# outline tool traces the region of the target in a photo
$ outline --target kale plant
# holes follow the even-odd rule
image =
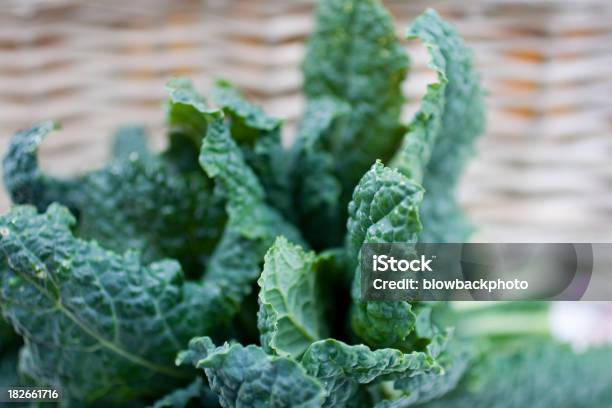
[[[427,49],[436,80],[428,85],[418,113],[406,124],[399,119],[405,101],[401,88],[410,64],[387,12],[376,0],[322,0],[303,66],[307,104],[295,144],[288,150],[281,145],[282,121],[264,114],[228,82],[218,82],[208,103],[185,77],[168,82],[168,148],[159,154],[150,150],[142,127],[125,127],[118,132],[109,166],[66,180],[47,175],[38,167],[37,148],[57,125],[47,121],[14,135],[4,162],[4,182],[16,206],[0,218],[0,305],[9,325],[2,325],[2,369],[11,372],[2,383],[15,382],[16,350],[19,344],[19,382],[61,388],[67,405],[184,407],[188,406],[261,407],[406,407],[431,402],[436,407],[457,406],[522,407],[548,383],[535,384],[514,400],[510,378],[518,387],[530,372],[565,373],[564,384],[570,389],[576,376],[601,375],[599,384],[583,382],[590,390],[589,407],[610,399],[610,381],[601,358],[612,353],[599,349],[583,358],[596,364],[589,372],[569,350],[533,340],[514,351],[509,340],[478,354],[475,341],[452,336],[456,317],[443,302],[364,302],[359,297],[360,246],[372,242],[450,242],[467,240],[472,230],[454,196],[458,180],[484,126],[483,91],[472,65],[471,53],[454,30],[433,11],[424,12],[408,29],[407,38],[420,40]],[[562,394],[545,400],[540,406],[562,405]],[[472,385],[484,377],[485,386]]]

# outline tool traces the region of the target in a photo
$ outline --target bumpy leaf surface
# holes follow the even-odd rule
[[[333,339],[329,339],[313,343],[302,357],[301,362],[308,374],[319,379],[327,392],[327,396],[323,407],[339,407],[347,405],[357,392],[359,384],[367,384],[377,380],[388,380],[399,377],[407,377],[429,372],[437,368],[431,356],[424,352],[414,352],[405,354],[396,349],[380,349],[374,351],[363,345],[349,345]]]
[[[342,186],[343,207],[348,203],[354,186],[376,159],[388,160],[398,147],[405,129],[398,121],[404,98],[401,91],[401,84],[407,73],[408,59],[396,36],[392,20],[382,5],[378,0],[330,0],[321,2],[317,14],[317,25],[308,45],[306,58],[303,67],[305,79],[304,90],[308,98],[333,97],[347,103],[350,107],[350,112],[341,118],[330,136],[330,151],[335,160],[336,172]]]
[[[184,281],[180,267],[176,261],[161,261],[144,266],[135,252],[119,255],[102,248],[97,244],[74,238],[70,230],[76,221],[66,208],[53,204],[46,213],[38,215],[34,207],[18,206],[0,218],[0,253],[7,261],[8,269],[2,271],[0,297],[3,312],[18,333],[24,337],[25,343],[21,365],[26,374],[42,383],[60,386],[70,396],[86,402],[105,397],[112,402],[126,401],[156,394],[182,381],[186,374],[172,366],[173,357],[194,335],[208,331],[218,317],[226,313],[215,300],[220,295],[211,288]]]
[[[263,271],[258,281],[260,287],[259,300],[258,326],[261,334],[261,344],[266,351],[278,354],[299,357],[311,343],[325,337],[327,333],[323,317],[323,304],[319,298],[316,288],[317,258],[314,253],[305,251],[298,246],[292,245],[284,237],[279,237],[266,255]]]
[[[361,302],[360,297],[360,270],[358,263],[361,247],[365,243],[390,243],[394,242],[415,243],[421,228],[418,213],[418,206],[422,198],[422,188],[394,169],[387,168],[378,161],[364,176],[355,190],[349,208],[347,247],[349,258],[355,260],[353,266],[356,270],[352,294],[354,303],[352,322],[353,329],[368,345],[380,347],[399,346],[413,330],[416,318],[409,302]]]
[[[225,344],[216,348],[209,337],[195,338],[190,342],[188,351],[181,352],[177,360],[178,364],[192,364],[199,368],[203,368],[208,378],[211,387],[219,396],[221,405],[226,408],[244,408],[248,407],[267,408],[297,407],[306,408],[314,408],[321,407],[325,394],[319,382],[307,374],[301,366],[292,359],[267,355],[261,348],[253,345],[245,347],[239,344]]]
[[[347,224],[347,249],[351,258],[357,260],[361,247],[365,243],[383,242],[390,243],[395,242],[416,243],[418,233],[422,230],[417,209],[423,197],[423,189],[417,184],[408,179],[396,170],[386,167],[378,161],[371,168],[361,179],[353,194],[353,199],[349,205],[349,218]]]
[[[423,184],[427,192],[421,206],[421,219],[425,229],[420,238],[422,242],[463,242],[472,230],[455,198],[455,191],[467,159],[473,154],[475,140],[484,130],[484,113],[483,94],[478,77],[473,68],[471,53],[454,29],[440,18],[435,11],[429,10],[413,22],[408,31],[408,38],[420,39],[427,48],[431,58],[429,66],[437,73],[437,81],[429,85],[419,111],[411,123],[402,148],[394,159],[394,163],[404,174]]]
[[[101,171],[88,175],[79,189],[83,198],[78,207],[79,222],[77,232],[81,237],[95,239],[109,249],[120,251],[128,249],[140,249],[146,262],[167,257],[179,259],[183,266],[195,276],[201,274],[204,265],[221,236],[227,218],[223,208],[224,203],[221,197],[215,194],[213,184],[202,174],[180,175],[170,172],[167,166],[160,162],[150,162],[138,160],[116,163]]]
[[[296,243],[303,243],[298,231],[290,224],[284,220],[280,213],[266,203],[264,190],[254,172],[246,163],[239,147],[230,135],[229,127],[222,119],[210,124],[207,134],[202,145],[200,163],[210,177],[214,179],[228,201],[226,207],[229,219],[221,240],[211,257],[206,274],[206,281],[220,288],[233,306],[234,314],[238,311],[244,297],[251,292],[252,285],[259,275],[266,251],[272,244],[277,236],[282,235]]]
[[[447,348],[444,353],[437,358],[437,363],[441,366],[441,371],[432,371],[416,373],[416,375],[403,377],[395,381],[394,388],[402,392],[406,395],[393,400],[387,400],[379,402],[375,408],[398,408],[409,407],[424,403],[440,397],[455,389],[457,385],[468,369],[473,357],[472,352],[458,342]]]
[[[277,235],[283,235],[293,242],[302,242],[299,232],[292,225],[285,221],[280,213],[266,203],[265,198],[265,192],[256,174],[247,164],[236,142],[231,138],[228,126],[220,119],[210,124],[207,137],[205,138],[200,156],[200,163],[210,177],[214,179],[219,185],[227,199],[227,209],[232,227],[237,228],[241,234],[250,239],[273,239],[268,245],[269,247]]]
[[[266,199],[269,204],[277,208],[287,217],[291,217],[293,212],[290,201],[289,190],[289,175],[285,152],[282,146],[280,134],[282,122],[265,114],[262,110],[245,99],[236,88],[224,81],[219,81],[213,91],[213,101],[223,109],[230,121],[230,130],[232,137],[240,147],[246,162],[254,171],[266,193]]]

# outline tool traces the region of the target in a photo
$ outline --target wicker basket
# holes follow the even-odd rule
[[[128,3],[115,0],[80,2],[72,0],[12,1],[0,13],[0,154],[5,151],[8,138],[15,130],[42,119],[52,118],[63,123],[64,130],[43,146],[43,167],[56,174],[67,174],[95,167],[105,161],[109,136],[115,126],[127,122],[145,122],[159,147],[162,143],[164,83],[172,74],[190,75],[203,92],[221,75],[235,82],[273,114],[287,118],[289,143],[302,107],[300,63],[306,37],[313,27],[313,0],[132,1]],[[511,241],[612,241],[612,105],[608,101],[612,86],[612,2],[604,0],[548,1],[495,0],[451,1],[397,0],[385,2],[396,17],[400,34],[413,17],[430,5],[452,21],[473,48],[488,91],[489,127],[460,192],[462,200],[480,230],[479,239]],[[426,53],[418,43],[406,44],[414,61],[406,91],[412,102],[406,111],[406,118],[414,111],[431,75],[425,68]],[[3,194],[0,207],[4,212],[9,202]]]

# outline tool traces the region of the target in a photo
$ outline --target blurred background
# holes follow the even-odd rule
[[[49,118],[61,122],[63,130],[46,141],[42,149],[42,167],[56,175],[69,175],[104,164],[112,132],[119,124],[141,122],[150,130],[157,147],[163,146],[165,82],[173,75],[189,75],[204,94],[216,78],[223,77],[235,83],[249,96],[262,104],[268,113],[286,118],[285,143],[290,144],[302,109],[300,62],[304,52],[304,41],[312,29],[315,0],[87,0],[0,0],[0,154],[4,154],[10,136],[18,129]],[[612,5],[612,0],[535,1],[519,0],[475,0],[453,1],[385,0],[396,19],[398,32],[402,36],[409,22],[427,7],[434,7],[455,25],[474,50],[476,61],[488,91],[488,129],[478,146],[478,155],[470,166],[459,194],[479,232],[475,239],[497,241],[612,242]],[[425,67],[426,52],[418,43],[406,44],[414,65],[404,89],[410,101],[405,112],[407,121],[432,75]],[[0,213],[10,206],[4,191],[0,196]]]

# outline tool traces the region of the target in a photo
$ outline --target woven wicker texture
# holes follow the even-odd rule
[[[162,145],[164,84],[171,75],[189,75],[204,93],[219,75],[236,83],[270,113],[287,119],[286,139],[289,144],[303,105],[299,67],[306,37],[313,27],[313,0],[123,1],[112,0],[80,2],[69,0],[42,1],[4,0],[0,15],[0,153],[4,153],[11,133],[45,118],[60,121],[64,129],[45,142],[42,151],[43,167],[54,174],[70,174],[99,166],[105,161],[111,132],[119,123],[142,122],[149,128],[158,147]],[[495,0],[448,1],[394,0],[386,2],[398,22],[398,33],[402,34],[409,21],[429,5],[451,20],[473,48],[488,92],[489,126],[460,191],[462,201],[479,229],[478,239],[510,241],[612,241],[612,102],[612,2],[605,0],[543,1]],[[411,102],[406,111],[407,119],[413,112],[431,74],[425,68],[425,51],[418,43],[407,44],[414,65],[405,89]],[[10,203],[2,193],[0,210],[4,212]]]

